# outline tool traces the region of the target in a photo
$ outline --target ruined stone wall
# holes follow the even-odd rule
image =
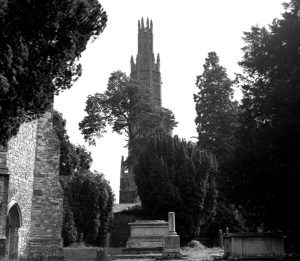
[[[20,209],[21,215],[21,225],[18,232],[19,237],[18,246],[18,255],[21,260],[41,260],[50,257],[63,258],[61,233],[63,213],[62,205],[63,201],[63,196],[59,181],[59,167],[60,145],[57,136],[53,131],[52,118],[52,113],[46,112],[43,117],[31,122],[22,124],[17,135],[10,139],[7,148],[0,148],[0,186],[0,195],[4,200],[0,206],[0,261],[7,256],[6,224],[7,210],[16,203]]]
[[[8,205],[11,206],[15,203],[17,203],[21,211],[22,220],[20,229],[19,230],[19,252],[21,256],[25,255],[30,231],[31,221],[31,215],[34,175],[33,177],[36,152],[37,120],[22,124],[17,135],[8,142],[7,162],[7,166],[9,173]]]
[[[57,136],[53,131],[52,118],[52,114],[48,112],[44,117],[39,119],[38,123],[37,132],[36,159],[35,164],[33,190],[32,207],[32,216],[30,234],[27,252],[27,260],[35,260],[40,257],[63,257],[61,232],[63,215],[63,192],[59,182],[59,154],[60,145]]]

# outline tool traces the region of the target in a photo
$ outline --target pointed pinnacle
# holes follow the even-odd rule
[[[144,29],[144,19],[142,17],[141,22],[141,28]]]

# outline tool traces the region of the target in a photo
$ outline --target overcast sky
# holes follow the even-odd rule
[[[98,140],[96,146],[90,147],[85,143],[77,125],[83,119],[86,99],[88,95],[92,95],[97,92],[101,93],[105,91],[110,73],[120,69],[130,75],[130,55],[137,56],[137,24],[139,19],[148,17],[153,20],[154,54],[160,53],[161,62],[162,96],[163,107],[171,109],[174,113],[179,124],[173,132],[183,138],[190,139],[196,135],[195,118],[195,106],[192,94],[197,92],[195,85],[196,78],[202,71],[204,61],[209,51],[216,51],[220,58],[220,64],[226,68],[229,76],[234,79],[234,73],[242,71],[237,64],[241,59],[243,54],[241,48],[245,45],[242,39],[243,31],[249,31],[252,25],[269,25],[274,18],[278,18],[283,11],[282,0],[188,0],[184,1],[174,0],[101,0],[100,2],[108,15],[107,27],[97,40],[87,46],[87,50],[82,54],[81,63],[83,67],[83,74],[70,90],[65,91],[55,98],[55,108],[62,113],[67,122],[67,130],[71,140],[75,144],[85,145],[91,151],[94,162],[92,168],[103,173],[110,182],[118,200],[121,156],[126,154],[124,137],[113,133],[109,130],[104,138]]]

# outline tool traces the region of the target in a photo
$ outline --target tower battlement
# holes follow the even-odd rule
[[[144,24],[144,20],[142,17],[142,19],[138,21],[138,29],[140,33],[140,30],[145,31],[151,31],[152,33],[153,27],[153,23],[151,19],[149,24],[149,18],[147,18],[146,23],[146,27]]]

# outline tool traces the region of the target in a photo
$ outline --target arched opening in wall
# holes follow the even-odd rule
[[[18,231],[21,225],[21,212],[19,206],[15,203],[9,210],[7,220],[7,244],[8,256],[8,260],[17,260],[18,258],[18,247],[19,235]]]

